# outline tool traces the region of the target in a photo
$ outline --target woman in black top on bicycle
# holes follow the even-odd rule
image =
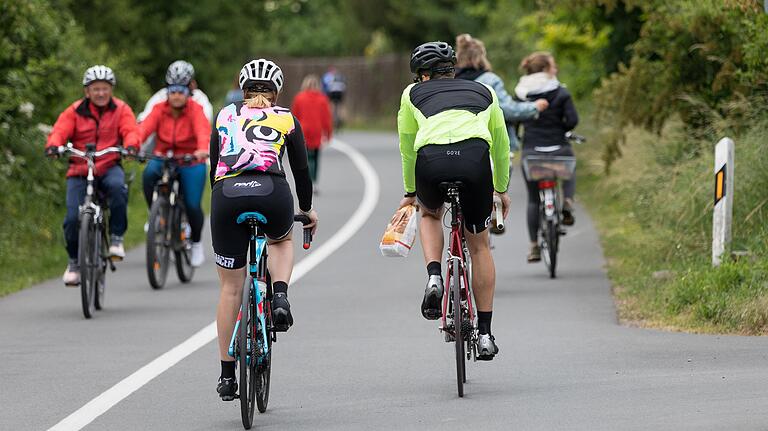
[[[558,69],[554,57],[546,52],[535,52],[524,59],[520,66],[525,74],[520,80],[515,89],[515,94],[518,99],[528,101],[544,98],[549,102],[548,108],[539,114],[538,118],[524,121],[523,156],[531,155],[574,156],[573,149],[564,135],[578,124],[578,115],[569,91],[562,86],[557,78]],[[537,235],[539,228],[539,211],[540,199],[537,181],[528,181],[523,172],[528,191],[527,222],[530,241],[530,250],[527,258],[528,262],[536,262],[541,260],[541,253],[537,241]],[[563,182],[563,186],[565,201],[563,207],[563,225],[574,225],[573,202],[575,191],[575,177]]]
[[[222,370],[217,389],[222,399],[232,400],[237,390],[234,359],[227,352],[241,302],[241,294],[246,275],[246,265],[250,231],[247,224],[238,224],[236,220],[243,212],[258,212],[266,217],[267,223],[259,227],[269,239],[268,267],[273,287],[272,311],[275,330],[286,331],[293,321],[287,296],[288,285],[293,267],[293,248],[291,237],[294,220],[294,202],[283,168],[282,155],[287,152],[293,175],[300,212],[309,217],[312,222],[304,227],[316,230],[317,214],[312,208],[312,184],[309,176],[306,147],[300,124],[289,110],[276,105],[276,101],[283,84],[282,70],[272,61],[259,58],[244,65],[239,75],[239,84],[244,94],[244,100],[225,106],[217,116],[210,143],[212,197],[211,202],[211,234],[221,289],[217,313],[217,329]]]

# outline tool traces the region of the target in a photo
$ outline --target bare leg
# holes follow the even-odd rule
[[[472,286],[478,311],[487,312],[492,311],[493,307],[493,300],[495,288],[495,268],[493,258],[491,254],[489,246],[488,231],[487,229],[479,234],[473,234],[465,229],[465,234],[472,261]]]
[[[281,281],[289,283],[294,264],[294,252],[291,233],[288,236],[280,240],[269,240],[268,267],[272,282]]]
[[[444,243],[442,220],[443,207],[433,212],[422,207],[422,215],[420,221],[420,237],[426,265],[434,261],[441,262]]]
[[[228,349],[238,312],[241,305],[242,295],[242,290],[246,275],[245,267],[234,270],[225,269],[217,266],[221,286],[219,303],[217,309],[217,329],[220,355],[221,361],[234,361],[233,357],[229,356]]]

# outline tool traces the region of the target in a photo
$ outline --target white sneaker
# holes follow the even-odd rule
[[[191,248],[191,253],[190,262],[192,267],[198,267],[202,265],[205,261],[203,246],[201,242],[193,242]]]
[[[126,257],[125,256],[125,252],[124,247],[122,243],[112,243],[112,245],[110,245],[109,252],[110,257],[115,258],[121,260]]]
[[[80,273],[79,268],[71,264],[69,264],[63,275],[62,279],[64,282],[65,286],[70,287],[77,287],[80,283]]]

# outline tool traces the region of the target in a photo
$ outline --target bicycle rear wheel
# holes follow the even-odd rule
[[[256,400],[258,409],[260,413],[264,413],[267,408],[269,397],[271,370],[271,358],[273,341],[271,304],[269,298],[272,296],[263,291],[262,300],[262,304],[265,320],[265,327],[267,338],[266,355],[261,355],[255,369],[256,379]],[[258,327],[254,337],[260,340],[259,343],[263,345],[263,338],[261,338],[261,325],[258,321]],[[268,291],[271,292],[271,286],[267,286]]]
[[[173,230],[174,258],[177,275],[179,279],[182,283],[187,283],[191,281],[194,274],[194,268],[191,264],[191,239],[188,235],[186,227],[190,224],[185,210],[182,205],[177,205],[173,211]]]
[[[149,283],[155,289],[162,289],[166,281],[169,262],[169,248],[168,237],[169,223],[168,216],[169,202],[163,197],[158,197],[152,204],[149,217],[146,246],[146,266]]]
[[[251,276],[248,276],[243,287],[241,310],[241,317],[238,338],[239,355],[238,362],[240,369],[240,393],[241,415],[244,428],[249,429],[252,427],[256,394],[256,377],[254,371],[256,361],[255,350],[256,325],[254,323],[256,316],[252,292],[253,280]]]
[[[96,262],[94,262],[93,256],[95,229],[93,214],[86,212],[81,214],[78,251],[78,261],[80,266],[81,278],[80,282],[81,292],[81,301],[83,313],[86,318],[91,318],[95,309],[95,305],[94,301],[96,285]]]
[[[463,385],[465,381],[465,363],[464,340],[461,301],[461,286],[459,265],[455,260],[452,264],[452,273],[451,288],[453,304],[454,332],[454,338],[456,358],[457,376],[457,388],[459,397],[463,397],[464,393]]]
[[[559,235],[558,230],[558,226],[551,220],[547,222],[547,238],[548,248],[547,252],[548,256],[548,265],[550,278],[556,278],[557,259]]]

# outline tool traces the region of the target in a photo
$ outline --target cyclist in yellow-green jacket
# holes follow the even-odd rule
[[[453,48],[445,42],[430,42],[418,46],[411,55],[410,69],[416,76],[416,82],[404,90],[398,115],[398,127],[405,194],[401,207],[415,203],[417,197],[423,211],[420,223],[420,235],[429,278],[421,308],[424,317],[433,321],[441,316],[442,280],[440,262],[444,244],[442,224],[443,196],[438,184],[445,181],[462,181],[466,187],[460,192],[460,201],[473,268],[473,287],[478,313],[478,359],[491,360],[498,351],[491,329],[491,322],[495,284],[495,268],[489,245],[487,228],[490,223],[494,193],[500,197],[505,218],[508,213],[510,202],[507,192],[509,181],[509,140],[502,111],[495,93],[489,86],[473,81],[454,79],[456,58]]]

